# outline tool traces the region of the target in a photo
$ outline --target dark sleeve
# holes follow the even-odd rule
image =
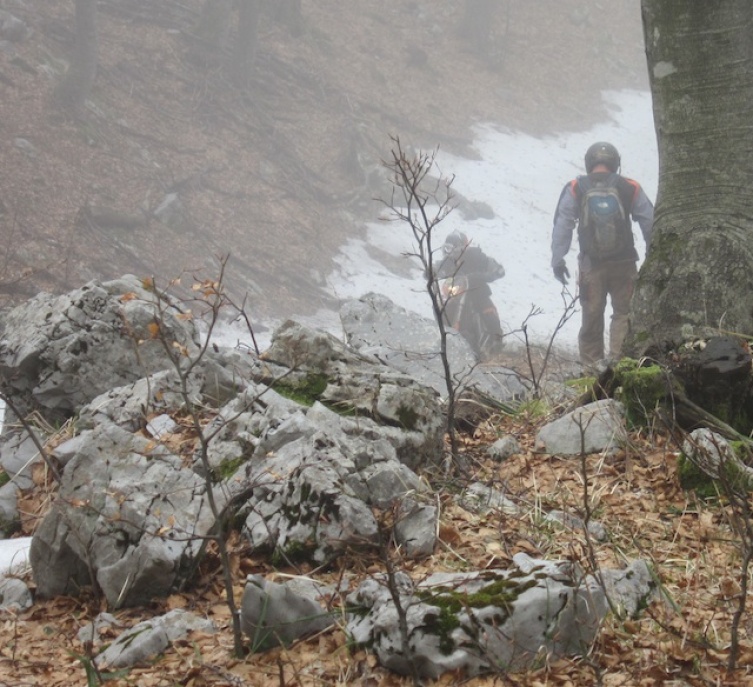
[[[434,274],[437,279],[445,279],[454,275],[457,269],[453,260],[449,258],[444,258],[439,264],[434,267]]]

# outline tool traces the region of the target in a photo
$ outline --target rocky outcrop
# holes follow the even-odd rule
[[[416,505],[415,497],[427,488],[415,472],[442,459],[443,416],[438,394],[372,357],[361,355],[330,335],[288,321],[279,328],[263,358],[211,348],[200,358],[193,324],[164,295],[157,299],[131,277],[104,284],[94,283],[56,299],[42,295],[8,315],[0,348],[5,393],[26,411],[33,409],[49,422],[76,416],[76,435],[55,448],[52,457],[63,470],[58,498],[34,535],[29,555],[39,595],[73,594],[92,584],[101,590],[111,607],[141,604],[182,587],[189,579],[220,520],[243,512],[246,535],[257,549],[271,552],[282,559],[308,557],[323,563],[350,547],[373,541],[377,529],[374,512],[414,495],[395,535],[415,557],[431,554],[435,542],[436,514]],[[18,489],[31,486],[28,470],[37,449],[21,431],[6,436],[0,457]],[[200,430],[184,418],[200,412],[207,422],[197,452],[181,453],[182,436]]]
[[[434,321],[419,317],[394,303],[383,294],[369,293],[360,298],[347,301],[341,308],[340,315],[347,342],[358,351],[375,357],[386,364],[435,389],[444,396],[447,392],[444,369],[439,355],[440,345],[437,325]],[[447,355],[454,379],[465,390],[474,389],[500,402],[504,402],[524,397],[527,392],[518,375],[508,368],[496,365],[479,365],[470,346],[457,331],[450,328],[447,332]]]
[[[281,564],[303,560],[325,565],[344,553],[394,542],[404,558],[429,558],[436,547],[440,504],[423,473],[443,463],[445,419],[439,390],[418,381],[367,346],[356,349],[331,335],[288,320],[274,334],[269,348],[262,356],[211,346],[200,352],[194,327],[166,297],[156,298],[131,277],[105,284],[94,283],[57,299],[42,296],[6,317],[0,348],[3,391],[24,413],[32,410],[48,421],[75,418],[63,442],[58,435],[46,459],[62,474],[57,497],[32,538],[29,555],[38,597],[76,594],[87,586],[100,590],[111,609],[147,603],[189,585],[207,544],[231,520],[258,554]],[[434,677],[447,670],[482,671],[491,666],[526,667],[542,650],[555,655],[580,651],[591,641],[610,602],[637,610],[653,590],[650,574],[637,564],[626,571],[601,571],[599,583],[568,563],[516,559],[516,568],[436,575],[416,582],[397,569],[391,577],[369,576],[350,597],[344,619],[354,640],[373,649],[382,664],[399,672]],[[254,649],[261,651],[331,625],[331,610],[319,597],[257,575],[248,578],[241,606],[241,625]],[[212,631],[210,626],[176,613],[132,627],[96,659],[101,667],[119,667],[146,660],[192,629]],[[0,460],[14,490],[31,488],[39,450],[24,430],[14,425],[0,441]],[[480,484],[467,487],[457,502],[469,510],[516,513],[516,505],[503,492]],[[584,421],[565,421],[563,445],[547,438],[546,451],[562,451],[581,437]],[[11,604],[22,608],[31,599],[16,579],[4,587]],[[520,450],[515,441],[497,445],[494,454],[500,461]],[[589,528],[563,514],[555,521],[569,528]],[[615,424],[600,440],[619,435],[620,415],[608,414]]]
[[[608,608],[607,593],[613,603],[636,609],[654,594],[655,585],[644,563],[637,562],[626,572],[606,571],[601,583],[569,561],[552,562],[532,559],[524,554],[514,556],[515,566],[508,569],[465,573],[437,573],[415,583],[405,574],[369,578],[348,599],[350,606],[369,610],[350,615],[347,630],[355,642],[371,647],[383,665],[401,674],[435,678],[449,670],[473,675],[492,669],[510,671],[528,667],[540,656],[556,657],[568,654],[586,653]]]
[[[76,414],[81,407],[102,393],[172,366],[167,352],[182,346],[190,356],[197,349],[197,332],[181,307],[166,296],[158,298],[135,277],[126,276],[119,280],[107,282],[90,282],[81,288],[61,296],[42,293],[3,316],[3,331],[0,343],[0,385],[23,416],[35,411],[53,426]]]

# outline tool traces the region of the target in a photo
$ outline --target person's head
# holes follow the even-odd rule
[[[461,255],[468,245],[469,241],[467,237],[462,231],[454,230],[446,237],[445,242],[442,248],[445,257],[452,257],[456,260]]]
[[[610,171],[615,173],[619,170],[621,162],[619,153],[613,144],[606,142],[598,142],[591,145],[588,149],[585,155],[585,164],[586,172],[590,174],[597,165],[604,164]]]

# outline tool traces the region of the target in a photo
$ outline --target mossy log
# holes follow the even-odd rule
[[[651,426],[658,419],[681,446],[694,429],[707,428],[736,445],[735,455],[728,458],[729,466],[736,474],[747,474],[751,469],[748,465],[753,458],[753,441],[750,436],[753,425],[753,364],[747,340],[732,336],[724,336],[669,351],[659,358],[645,358],[639,361],[626,358],[602,372],[589,392],[581,400],[585,402],[602,398],[616,398],[624,403],[629,423],[635,426]],[[692,460],[697,468],[713,479],[719,479],[719,466],[702,460]]]
[[[700,427],[708,427],[732,440],[748,436],[753,428],[753,362],[747,340],[732,336],[724,336],[690,345],[685,345],[656,356],[639,360],[625,358],[603,371],[595,381],[592,388],[581,400],[585,402],[605,398],[617,398],[625,404],[630,422],[636,425],[650,424],[658,409],[670,426],[688,432]]]

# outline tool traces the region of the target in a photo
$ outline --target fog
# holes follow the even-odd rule
[[[465,232],[472,241],[505,266],[506,277],[490,285],[508,341],[522,342],[521,325],[526,322],[530,342],[547,342],[553,337],[559,348],[575,352],[580,317],[578,311],[561,327],[559,322],[572,295],[576,293],[577,239],[567,258],[572,277],[566,293],[552,275],[550,264],[550,240],[554,210],[564,183],[583,172],[583,155],[590,144],[598,140],[612,141],[622,154],[622,173],[638,181],[653,201],[656,195],[658,164],[650,94],[646,91],[611,91],[603,94],[607,115],[603,121],[582,131],[535,137],[488,123],[475,127],[474,160],[438,151],[435,170],[447,178],[454,176],[453,188],[459,198],[486,204],[495,213],[492,219],[466,219],[461,204],[436,228],[435,246],[454,228]],[[384,210],[381,221],[367,222],[365,236],[352,238],[343,245],[336,258],[336,267],[326,280],[332,295],[338,299],[358,298],[369,292],[383,293],[400,306],[429,319],[433,316],[417,258],[410,256],[418,250],[412,232],[406,223],[390,221],[391,212]],[[339,336],[341,329],[336,310],[321,310],[315,313],[300,313],[295,319]],[[243,330],[230,328],[217,337],[226,343],[248,338]],[[639,255],[645,257],[645,248],[637,225],[633,226]],[[269,332],[280,322],[266,321],[267,332],[259,337],[262,344],[267,344]]]
[[[389,159],[391,135],[413,150],[440,148],[442,169],[457,174],[456,189],[462,197],[488,204],[496,216],[487,222],[466,221],[474,240],[503,259],[510,276],[495,287],[495,298],[509,330],[520,324],[512,284],[520,281],[512,266],[530,259],[529,270],[539,274],[534,300],[549,312],[547,280],[538,249],[511,251],[508,242],[547,232],[558,186],[579,167],[583,144],[602,123],[625,154],[625,171],[650,186],[649,176],[639,168],[635,130],[612,127],[616,105],[602,93],[646,90],[647,82],[639,4],[633,0],[534,2],[396,0],[379,6],[364,0],[266,3],[240,72],[235,48],[244,47],[237,2],[226,18],[214,10],[221,4],[197,0],[163,4],[130,1],[91,4],[100,37],[87,54],[100,68],[84,70],[82,87],[68,94],[90,94],[77,111],[65,112],[56,87],[75,72],[76,26],[73,3],[15,3],[13,13],[23,29],[3,43],[0,88],[0,138],[6,162],[0,170],[0,227],[4,232],[7,304],[43,291],[62,292],[129,273],[168,282],[217,277],[219,256],[229,255],[225,282],[237,303],[247,299],[249,316],[261,329],[284,317],[306,318],[336,329],[336,298],[361,294],[363,280],[415,307],[409,283],[391,283],[395,276],[381,271],[383,285],[365,259],[376,255],[349,239],[385,244],[389,259],[399,249],[389,228],[375,229],[381,208],[373,199],[388,196],[382,159]],[[208,29],[218,17],[229,22],[211,41],[197,41],[200,24]],[[446,226],[464,216],[462,206]]]

